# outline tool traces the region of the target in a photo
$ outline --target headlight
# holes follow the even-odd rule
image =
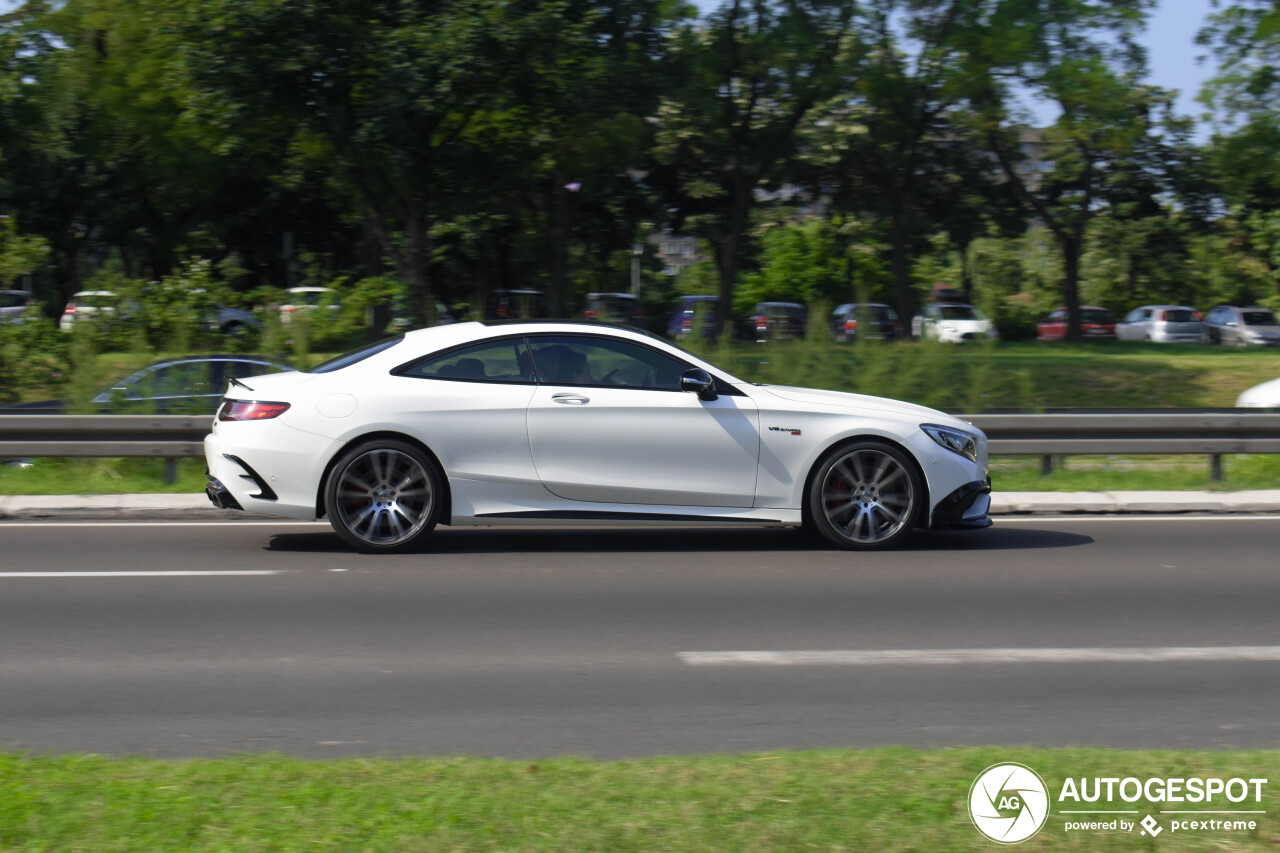
[[[945,426],[930,424],[922,424],[921,429],[940,445],[945,448],[976,462],[977,448],[977,440],[973,435],[961,430]]]

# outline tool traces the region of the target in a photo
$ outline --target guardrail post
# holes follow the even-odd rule
[[[171,485],[177,482],[177,473],[178,459],[175,457],[165,457],[165,482]]]
[[[1040,476],[1049,476],[1053,470],[1053,456],[1046,454],[1041,456],[1041,463]]]
[[[1210,456],[1211,468],[1211,478],[1214,482],[1223,480],[1222,458],[1222,454],[1213,454]]]

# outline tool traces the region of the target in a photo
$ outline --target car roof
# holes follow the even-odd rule
[[[635,295],[629,293],[619,292],[599,292],[595,293],[588,293],[587,298],[593,298],[610,297],[615,298],[638,299]]]
[[[74,299],[77,297],[86,296],[114,296],[118,295],[114,291],[102,290],[87,290],[85,291],[78,291],[73,294],[71,298]]]

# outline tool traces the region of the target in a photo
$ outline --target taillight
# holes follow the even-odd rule
[[[252,421],[270,419],[280,416],[291,407],[289,403],[225,400],[216,417],[220,421]]]
[[[1158,311],[1157,319],[1160,321],[1167,321],[1167,312],[1163,311]]]
[[[583,313],[587,319],[596,319],[598,315],[596,311],[592,310],[587,310]]]
[[[767,317],[762,316],[756,318],[755,327],[759,330],[768,330],[768,321]]]
[[[76,313],[76,308],[74,304],[68,304],[64,310],[64,314],[73,315]]]
[[[1193,320],[1198,322],[1202,321],[1202,316],[1200,312],[1193,309],[1192,314]]]
[[[844,331],[856,331],[858,326],[857,320],[846,320],[844,324]]]
[[[690,330],[693,326],[693,319],[690,317],[685,317],[682,322],[682,327],[686,330]]]

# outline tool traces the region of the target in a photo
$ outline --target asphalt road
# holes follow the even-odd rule
[[[441,529],[428,553],[385,557],[355,556],[322,524],[0,524],[0,748],[184,756],[273,751],[305,756],[472,754],[523,757],[569,754],[614,757],[830,746],[1008,744],[1207,748],[1280,745],[1280,634],[1280,517],[1126,518],[1005,518],[987,532],[926,535],[909,550],[857,556],[822,549],[792,530]],[[711,662],[684,653],[846,651],[830,665]],[[1030,662],[1001,651],[975,662],[920,662],[956,649],[1065,650]],[[1213,660],[1217,648],[1262,647],[1261,659]],[[1131,649],[1117,661],[1096,661],[1072,649]],[[868,663],[859,654],[883,649],[912,652],[890,662]],[[1187,649],[1166,661],[1151,649]]]

